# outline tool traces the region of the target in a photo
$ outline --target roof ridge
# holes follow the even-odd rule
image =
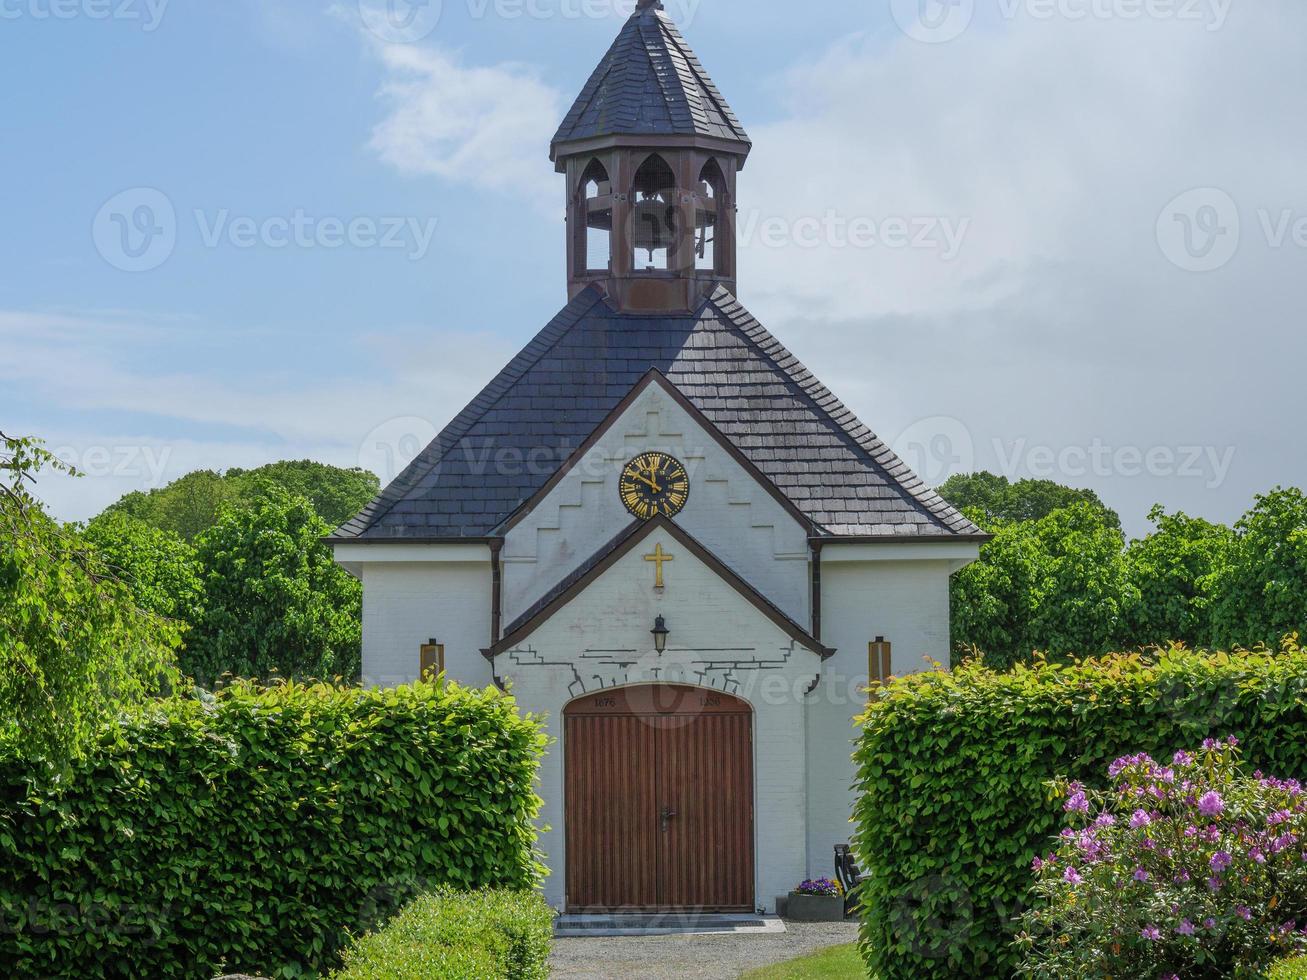
[[[470,428],[536,363],[543,357],[595,306],[604,302],[605,295],[593,286],[588,287],[571,300],[519,352],[439,433],[398,476],[357,513],[333,532],[333,536],[354,537],[362,534],[379,521],[437,466]],[[432,459],[432,449],[438,450]]]
[[[950,531],[963,534],[984,533],[928,485],[878,436],[745,308],[738,298],[723,286],[719,286],[709,299],[713,307],[733,325],[744,333],[773,364],[797,385],[819,411],[828,417],[893,481]],[[786,367],[785,359],[793,363]],[[778,351],[785,356],[778,359]]]

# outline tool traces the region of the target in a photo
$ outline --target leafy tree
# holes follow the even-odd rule
[[[246,499],[251,497],[262,480],[274,482],[291,494],[301,496],[309,500],[317,514],[334,529],[361,510],[380,490],[379,480],[373,472],[358,468],[345,469],[309,460],[275,462],[250,471],[232,469],[227,472],[228,479],[237,483]]]
[[[361,469],[344,469],[308,460],[276,462],[253,470],[231,469],[224,474],[208,470],[193,471],[160,489],[130,493],[109,508],[105,513],[123,513],[160,529],[174,532],[186,541],[191,541],[216,523],[225,508],[250,506],[263,483],[272,482],[291,494],[307,498],[319,516],[334,529],[364,506],[380,489],[376,475]]]
[[[953,635],[955,645],[963,650],[974,647],[985,653],[991,666],[1004,667],[1029,658],[1037,650],[1053,656],[1094,655],[1111,650],[1122,637],[1123,610],[1133,601],[1122,555],[1124,537],[1102,509],[1087,502],[1077,502],[1029,522],[998,521],[993,527],[994,539],[981,547],[979,560],[956,574],[952,583]]]
[[[181,639],[176,625],[138,607],[128,587],[116,578],[97,551],[72,530],[61,527],[45,513],[29,489],[40,469],[48,467],[72,472],[31,438],[16,438],[0,433],[0,751],[63,762],[80,753],[100,724],[116,705],[160,693],[175,679],[175,651]]]
[[[1276,648],[1288,633],[1307,634],[1307,498],[1301,490],[1278,488],[1257,499],[1254,507],[1237,522],[1228,560],[1213,577],[1212,641],[1223,646],[1266,644]]]
[[[1163,646],[1177,641],[1194,648],[1210,642],[1213,577],[1223,569],[1233,540],[1231,528],[1180,513],[1169,514],[1159,505],[1148,515],[1155,528],[1153,533],[1130,544],[1125,555],[1126,572],[1132,587],[1125,615],[1127,641],[1133,647]]]
[[[195,617],[201,592],[201,574],[194,548],[173,532],[159,529],[121,512],[105,513],[90,522],[84,533],[84,538],[96,547],[109,567],[130,587],[136,602],[142,608],[168,618],[189,623]]]
[[[976,473],[955,475],[945,482],[938,491],[942,497],[959,509],[980,511],[979,523],[986,527],[998,521],[1016,522],[1038,520],[1058,509],[1078,503],[1085,503],[1100,511],[1109,527],[1121,529],[1119,514],[1107,507],[1093,490],[1067,487],[1048,480],[1024,479],[1013,484],[1006,477],[982,471]]]
[[[331,530],[304,498],[292,496],[272,482],[263,482],[249,508],[228,507],[215,525],[197,538],[197,554],[204,574],[201,610],[189,638],[182,666],[202,682],[210,683],[227,673],[248,677],[357,677],[361,661],[361,584],[336,564],[331,551],[321,540]]]
[[[128,494],[105,510],[105,515],[118,513],[134,518],[158,529],[172,532],[188,542],[216,522],[222,509],[236,500],[238,488],[218,473],[210,470],[200,470],[187,474],[164,487],[146,492],[136,491]]]

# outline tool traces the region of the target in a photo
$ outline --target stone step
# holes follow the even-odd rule
[[[785,932],[784,922],[774,916],[675,913],[656,914],[582,915],[560,915],[555,921],[554,934],[560,938],[576,938],[610,936],[636,936],[776,933]]]

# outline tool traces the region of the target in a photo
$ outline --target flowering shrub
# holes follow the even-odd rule
[[[1141,754],[1120,758],[1107,769],[1111,784],[1105,792],[1092,792],[1079,783],[1058,784],[1070,822],[1051,854],[1035,860],[1034,907],[1025,913],[1017,945],[1022,954],[1021,974],[1036,978],[1111,976],[1170,980],[1257,976],[1279,958],[1307,951],[1307,796],[1298,782],[1244,774],[1238,764],[1237,739],[1208,740],[1200,752],[1177,752],[1168,766]]]
[[[840,887],[838,883],[828,878],[823,877],[815,880],[804,880],[795,890],[795,894],[831,897],[838,897],[840,893]]]

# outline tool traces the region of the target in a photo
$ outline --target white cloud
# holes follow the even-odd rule
[[[766,247],[745,241],[740,279],[742,299],[874,428],[889,437],[928,416],[956,417],[970,432],[977,464],[994,468],[1013,445],[1178,447],[1195,444],[1236,455],[1228,477],[1215,489],[1199,478],[1054,473],[1054,478],[1095,487],[1124,510],[1134,530],[1154,500],[1229,520],[1276,482],[1307,484],[1307,447],[1293,402],[1307,343],[1299,324],[1307,295],[1307,249],[1268,242],[1261,211],[1304,217],[1301,166],[1307,147],[1298,104],[1307,71],[1307,9],[1301,4],[1240,5],[1218,30],[1175,20],[983,18],[950,44],[922,44],[897,35],[848,38],[784,79],[787,115],[776,123],[750,126],[756,145],[740,185],[741,217],[780,215],[788,226],[805,217],[944,219],[969,225],[958,257],[946,262],[937,248]],[[1167,203],[1191,187],[1219,187],[1238,203],[1241,243],[1229,265],[1204,275],[1181,271],[1159,248],[1156,225]]]
[[[387,75],[378,94],[387,114],[373,131],[370,147],[384,161],[405,175],[432,176],[495,191],[508,191],[528,195],[545,194],[551,202],[558,189],[549,167],[542,162],[542,147],[547,147],[563,111],[561,95],[542,81],[532,69],[520,65],[464,66],[454,54],[434,47],[376,44]]]
[[[42,493],[64,520],[89,517],[129,490],[151,488],[197,468],[248,467],[279,459],[308,457],[343,465],[366,465],[387,480],[469,401],[516,350],[495,336],[426,329],[357,335],[340,346],[340,364],[349,365],[328,376],[306,374],[292,378],[274,370],[203,372],[203,359],[184,337],[148,321],[0,310],[0,380],[12,405],[6,425],[41,437],[89,474],[87,480],[43,480]],[[78,420],[70,423],[53,422],[43,405]],[[199,368],[169,369],[168,364],[199,364]],[[230,335],[212,328],[194,336]],[[137,418],[128,429],[124,417]]]

